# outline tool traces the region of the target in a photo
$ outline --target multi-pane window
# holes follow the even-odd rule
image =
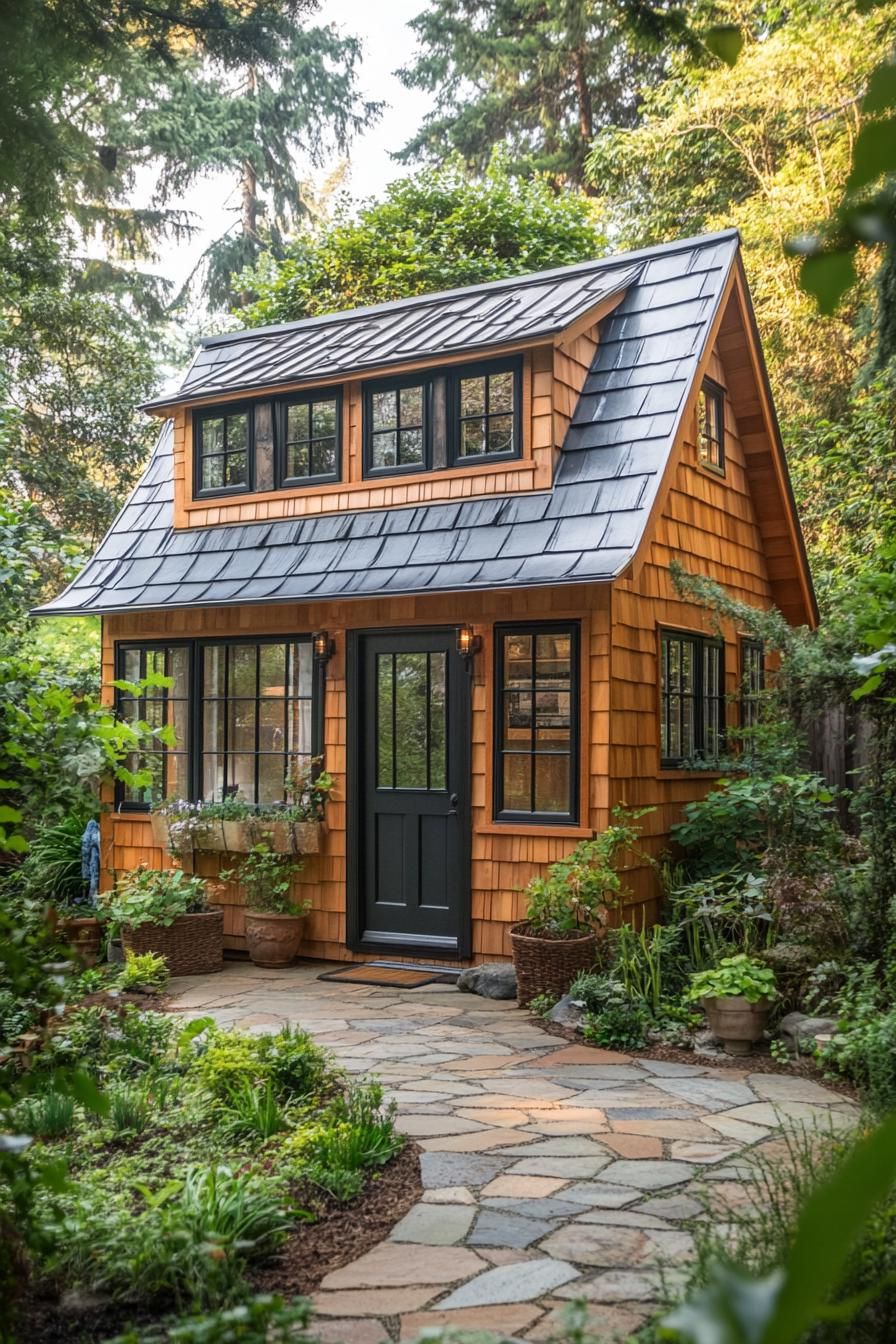
[[[741,725],[745,728],[754,728],[758,722],[761,697],[764,686],[764,652],[762,643],[754,640],[741,640],[741,649],[740,690],[741,694]]]
[[[156,730],[166,728],[173,741],[170,745],[157,736],[147,750],[129,755],[124,764],[130,772],[149,770],[152,781],[138,788],[124,783],[119,787],[119,802],[126,807],[154,805],[170,797],[189,797],[190,669],[190,649],[188,644],[169,645],[119,645],[117,679],[140,688],[139,692],[123,689],[117,691],[117,711],[125,721],[133,724],[141,722]]]
[[[663,765],[674,767],[691,760],[717,760],[723,751],[725,727],[724,650],[720,641],[693,635],[663,632],[661,638],[661,756]]]
[[[279,407],[279,431],[281,443],[281,484],[302,484],[309,480],[336,479],[338,472],[338,462],[340,399],[337,393],[310,396],[281,403]]]
[[[517,417],[519,364],[505,364],[458,374],[454,381],[457,424],[454,454],[457,460],[503,455],[512,455],[517,451],[518,421]]]
[[[447,744],[446,655],[444,651],[377,653],[376,731],[377,789],[445,790],[447,786]]]
[[[194,415],[194,433],[196,461],[196,493],[245,490],[249,485],[251,473],[252,431],[253,408],[228,409],[222,408]]]
[[[497,817],[569,822],[577,820],[578,718],[578,628],[570,625],[523,625],[496,628],[496,686],[495,813]]]
[[[701,463],[721,471],[725,463],[724,426],[724,389],[707,377],[702,384],[698,398],[698,452]]]
[[[403,469],[423,469],[427,464],[426,438],[427,430],[427,384],[423,382],[387,386],[375,386],[367,389],[365,404],[367,428],[368,460],[367,467],[369,471],[395,471]]]
[[[307,764],[312,755],[312,651],[309,639],[258,643],[220,643],[204,645],[200,650],[201,722],[201,797],[209,802],[237,796],[253,804],[271,804],[285,799],[287,775]]]

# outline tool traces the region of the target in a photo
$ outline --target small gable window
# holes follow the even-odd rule
[[[725,397],[724,388],[707,377],[701,387],[698,400],[698,453],[701,464],[718,471],[724,471],[725,463],[724,424]]]
[[[459,371],[451,380],[455,430],[453,434],[454,462],[459,464],[469,460],[516,456],[519,451],[519,414],[521,367],[520,361],[515,359]]]
[[[279,445],[279,486],[299,486],[314,482],[337,480],[339,475],[341,412],[341,395],[338,391],[307,394],[278,403],[276,415]]]
[[[365,390],[366,468],[367,474],[419,471],[428,466],[428,414],[429,382],[417,379],[369,385]]]
[[[724,649],[721,641],[700,636],[663,631],[661,635],[661,709],[660,732],[662,765],[666,768],[679,768],[692,761],[716,761],[722,755],[725,728]]]
[[[574,823],[578,817],[579,684],[578,667],[578,625],[529,624],[496,627],[495,816],[497,820],[521,820],[550,823]]]
[[[196,470],[195,493],[199,495],[247,491],[250,487],[253,440],[253,407],[221,407],[194,413],[193,424]]]

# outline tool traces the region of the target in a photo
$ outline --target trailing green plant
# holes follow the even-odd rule
[[[777,920],[766,899],[764,874],[737,870],[719,872],[705,878],[688,881],[681,866],[666,865],[663,872],[672,923],[681,930],[687,959],[693,969],[700,970],[713,966],[724,956],[740,952],[752,955],[775,944],[777,936]]]
[[[170,978],[167,962],[164,956],[152,952],[138,954],[126,949],[124,967],[115,981],[118,988],[125,991],[136,988],[163,989],[167,984]]]
[[[555,995],[548,993],[542,993],[533,997],[529,1002],[527,1006],[530,1013],[536,1016],[545,1017],[552,1011],[558,1001]]]
[[[119,876],[114,890],[103,899],[103,908],[113,930],[117,933],[125,926],[135,928],[145,924],[169,926],[181,915],[204,912],[208,907],[208,889],[204,878],[186,874],[182,869],[156,870],[141,866]]]
[[[590,1005],[583,1018],[582,1029],[585,1040],[608,1049],[624,1050],[641,1049],[647,1045],[647,1035],[652,1019],[646,1003],[632,1000],[620,981],[608,976],[603,978],[601,988],[589,986],[588,1001]]]
[[[267,843],[256,843],[241,859],[237,868],[220,871],[220,877],[225,881],[239,882],[244,894],[246,908],[251,911],[299,916],[307,914],[311,907],[310,899],[298,900],[292,895],[292,880],[303,866],[302,860],[291,855],[274,852]]]
[[[546,877],[535,877],[525,889],[526,903],[525,921],[533,935],[549,938],[566,938],[606,925],[610,908],[619,904],[623,888],[622,880],[615,865],[619,855],[634,846],[640,833],[637,820],[651,810],[629,811],[619,808],[614,812],[615,822],[595,838],[581,841],[567,857],[549,866]]]
[[[850,970],[842,987],[833,999],[838,1018],[837,1030],[818,1055],[829,1076],[846,1076],[859,1087],[865,1102],[873,1113],[880,1115],[896,1110],[896,1005],[889,1001],[886,989],[880,979],[877,966],[873,965]]]
[[[281,1296],[259,1293],[229,1308],[208,1314],[171,1318],[145,1328],[132,1330],[112,1340],[108,1344],[312,1344],[313,1337],[305,1333],[312,1320],[312,1305],[308,1298],[294,1298],[289,1304]]]
[[[137,1076],[169,1059],[176,1030],[176,1022],[166,1014],[144,1011],[131,1004],[115,1005],[106,1003],[79,1007],[71,1011],[50,1038],[38,1062],[39,1068],[64,1062],[78,1062],[97,1073],[125,1077]]]
[[[42,1140],[51,1140],[63,1137],[70,1133],[75,1122],[76,1108],[75,1099],[69,1094],[49,1090],[30,1097],[26,1098],[17,1109],[15,1118],[17,1124],[24,1132]]]
[[[777,991],[774,972],[768,967],[744,954],[721,959],[718,966],[693,974],[686,997],[689,1002],[697,1002],[705,998],[743,997],[751,1003],[776,999]]]
[[[383,1088],[379,1084],[353,1085],[344,1094],[335,1098],[317,1124],[299,1130],[284,1144],[282,1155],[296,1174],[324,1189],[339,1200],[355,1197],[363,1183],[363,1173],[371,1167],[382,1166],[401,1150],[405,1139],[395,1131],[394,1120],[396,1108],[394,1103],[383,1106]]]

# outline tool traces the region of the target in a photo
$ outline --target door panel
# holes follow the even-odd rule
[[[455,648],[454,630],[365,636],[361,639],[359,677],[361,758],[359,774],[361,939],[366,943],[389,943],[448,951],[457,950],[462,941],[461,919],[468,894],[468,792],[469,676]]]

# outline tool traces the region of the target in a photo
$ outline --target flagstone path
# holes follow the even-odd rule
[[[491,1328],[533,1341],[549,1340],[563,1308],[572,1298],[589,1301],[593,1327],[608,1338],[634,1330],[654,1308],[662,1281],[692,1254],[689,1220],[710,1215],[723,1223],[726,1210],[749,1198],[742,1180],[745,1154],[754,1146],[773,1151],[783,1125],[849,1126],[856,1114],[849,1100],[800,1077],[629,1058],[622,1054],[565,1043],[546,1034],[512,1003],[483,1000],[439,985],[406,991],[318,981],[321,965],[306,964],[278,972],[230,962],[221,974],[172,982],[172,1011],[189,1016],[210,1015],[223,1025],[264,1032],[290,1023],[304,1026],[351,1073],[377,1076],[398,1104],[398,1126],[422,1148],[423,1198],[376,1248],[326,1277],[315,1299],[322,1339],[357,1344],[412,1339],[427,1325]]]

